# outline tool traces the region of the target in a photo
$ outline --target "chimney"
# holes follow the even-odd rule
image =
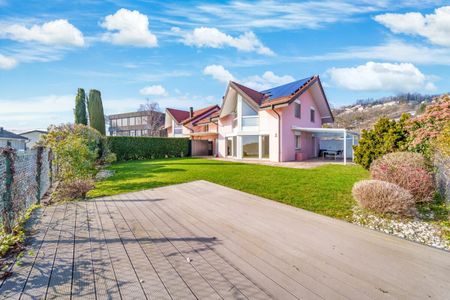
[[[3,127],[0,127],[0,133],[3,133]]]
[[[189,117],[192,118],[193,116],[193,107],[190,107],[189,113]]]

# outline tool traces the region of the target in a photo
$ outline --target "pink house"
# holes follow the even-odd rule
[[[234,82],[229,82],[223,101],[222,108],[217,118],[218,122],[218,153],[220,157],[264,159],[277,162],[309,159],[319,155],[319,139],[314,130],[320,131],[324,123],[333,122],[333,117],[318,75],[307,78],[262,91],[256,91],[247,87]]]
[[[344,129],[332,128],[323,128],[324,123],[333,123],[333,116],[318,75],[306,78],[259,92],[235,82],[230,82],[226,91],[221,108],[217,105],[194,111],[184,111],[172,109],[166,109],[166,126],[169,137],[189,137],[192,141],[192,155],[212,155],[225,158],[242,159],[257,159],[281,162],[310,159],[321,156],[329,155],[342,157],[345,163],[348,157],[352,156],[351,147],[357,135]]]

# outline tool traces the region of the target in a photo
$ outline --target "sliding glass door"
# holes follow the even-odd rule
[[[242,148],[243,158],[259,158],[259,136],[257,135],[245,135],[243,136],[242,137]]]

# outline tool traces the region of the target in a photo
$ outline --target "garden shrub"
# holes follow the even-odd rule
[[[354,152],[354,161],[368,170],[374,160],[388,153],[402,150],[406,144],[407,138],[407,132],[405,128],[405,123],[410,116],[404,113],[398,122],[384,117],[379,119],[371,130],[363,130],[362,133],[361,138],[358,145],[353,146]]]
[[[77,179],[75,180],[66,182],[62,182],[58,187],[57,191],[52,195],[55,200],[60,201],[80,199],[85,199],[88,192],[94,188],[94,184],[93,180],[87,179]]]
[[[441,134],[450,121],[450,95],[445,95],[436,99],[433,103],[428,105],[424,113],[407,121],[407,129],[409,133],[408,142],[408,149],[416,152],[420,152],[428,158],[432,158],[434,151],[434,144],[439,135]],[[446,148],[450,147],[447,143]]]
[[[437,135],[436,143],[436,147],[439,152],[443,155],[449,157],[450,157],[450,120],[448,120],[447,124],[445,124],[442,130],[438,136]]]
[[[373,162],[370,169],[372,179],[381,180],[396,184],[401,187],[409,191],[412,195],[416,203],[424,202],[428,202],[432,201],[435,189],[433,174],[427,170],[427,163],[423,156],[419,153],[401,152],[387,154]]]
[[[188,138],[172,138],[150,137],[108,137],[108,144],[111,151],[116,154],[118,160],[122,161],[125,160],[135,160],[148,159],[172,157],[184,157],[189,155],[190,142]]]
[[[96,165],[108,152],[105,138],[96,130],[84,125],[78,124],[66,124],[68,125],[52,126],[49,131],[44,137],[44,144],[51,149],[54,155],[54,161],[58,169],[57,176],[59,180],[69,182],[78,179],[90,179],[96,174]]]
[[[389,182],[378,180],[363,180],[358,182],[353,186],[352,191],[353,196],[361,207],[372,210],[379,213],[393,213],[406,216],[411,216],[415,214],[415,202],[411,193],[407,190],[395,184]]]

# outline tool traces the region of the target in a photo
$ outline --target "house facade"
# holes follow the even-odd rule
[[[336,130],[323,128],[324,124],[333,122],[333,116],[321,83],[319,76],[312,76],[307,78],[262,91],[257,91],[235,82],[230,82],[226,90],[221,108],[217,105],[194,111],[192,109],[188,111],[172,109],[166,109],[165,127],[169,137],[189,137],[192,141],[192,155],[212,155],[225,158],[242,159],[257,159],[281,162],[299,160],[305,160],[319,156],[322,150],[320,140],[326,134],[337,135],[347,141],[345,128]]]
[[[164,114],[160,112],[154,111],[140,111],[136,112],[125,113],[110,115],[108,116],[109,122],[109,134],[112,136],[166,136],[165,130],[163,129],[164,123]]]
[[[317,75],[263,91],[256,91],[247,87],[231,81],[227,88],[220,113],[218,117],[218,156],[239,159],[263,159],[278,162],[304,160],[319,156],[319,139],[317,135],[305,129],[312,128],[321,128],[324,123],[329,123],[333,121],[333,117],[318,75]]]
[[[27,138],[22,136],[6,130],[2,127],[0,127],[0,148],[8,146],[20,151],[23,151],[27,149],[26,144],[28,140]]]
[[[166,109],[165,123],[165,127],[168,137],[181,137],[190,138],[192,147],[191,152],[193,156],[213,156],[217,155],[217,144],[218,130],[217,121],[212,121],[213,118],[217,117],[220,110],[219,105],[214,105],[197,110],[195,110],[191,107],[189,111],[180,110],[169,108]]]
[[[27,131],[19,134],[22,135],[20,136],[27,138],[28,140],[26,143],[27,148],[33,148],[41,138],[44,135],[48,133],[47,131],[39,130],[30,130],[32,131]]]

